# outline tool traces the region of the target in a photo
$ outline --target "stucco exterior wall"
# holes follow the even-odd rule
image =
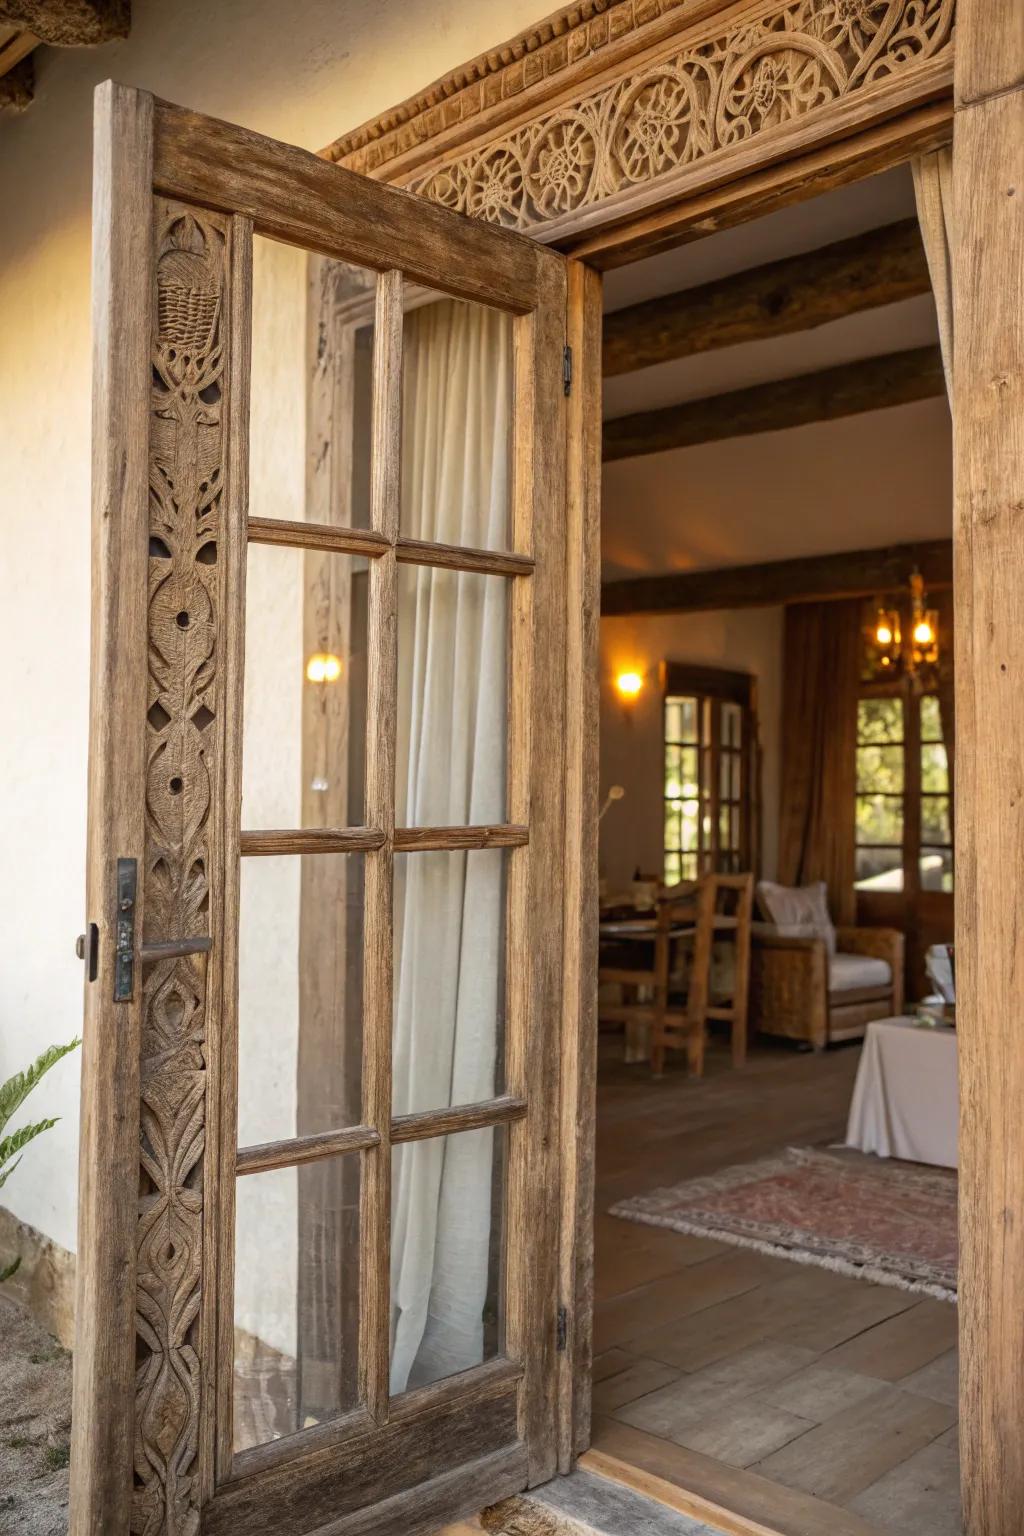
[[[89,627],[90,278],[91,119],[93,86],[108,76],[313,150],[549,12],[553,0],[291,0],[288,5],[261,0],[134,0],[131,39],[96,52],[43,50],[37,57],[37,97],[26,115],[0,120],[0,530],[0,649],[2,668],[0,915],[0,1079],[24,1064],[49,1042],[68,1039],[80,1029],[82,977],[72,944],[83,923]],[[284,474],[294,490],[302,460],[302,290],[285,252],[279,296],[256,313],[254,341],[274,390],[253,402],[259,494]],[[12,1213],[70,1250],[75,1247],[79,1065],[74,1055],[57,1067],[30,1108],[62,1117],[58,1127],[34,1144],[0,1198]]]

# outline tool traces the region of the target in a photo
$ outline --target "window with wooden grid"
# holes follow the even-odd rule
[[[664,879],[668,886],[709,872],[730,873],[752,868],[754,855],[753,764],[755,747],[753,679],[747,674],[668,663],[664,665]]]
[[[894,891],[915,890],[949,892],[953,891],[953,862],[950,776],[938,694],[917,694],[905,679],[893,683],[874,685],[863,694],[858,705],[856,825],[856,886],[863,891]]]

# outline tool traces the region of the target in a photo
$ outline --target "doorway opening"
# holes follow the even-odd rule
[[[936,313],[909,166],[904,166],[605,275],[602,524],[599,1036],[596,1169],[593,1447],[606,1461],[656,1477],[787,1536],[960,1533],[956,1333],[956,1038],[953,1024],[953,684],[951,432]]]

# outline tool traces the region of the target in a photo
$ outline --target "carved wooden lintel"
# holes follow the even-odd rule
[[[54,46],[93,46],[128,37],[131,15],[130,0],[0,0],[0,21],[19,27],[32,34],[41,42]]]
[[[682,174],[699,166],[735,164],[755,138],[765,139],[764,162],[789,133],[821,123],[849,133],[851,99],[892,90],[894,111],[920,104],[902,82],[920,78],[920,102],[949,89],[949,73],[928,74],[928,65],[950,60],[954,0],[762,0],[722,13],[722,5],[678,0],[613,0],[571,6],[330,146],[324,154],[357,170],[403,184],[453,208],[509,227],[559,235],[579,228],[586,210],[621,206],[629,194],[656,184],[672,187]]]

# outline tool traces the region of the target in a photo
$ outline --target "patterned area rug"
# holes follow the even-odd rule
[[[622,1201],[611,1209],[612,1216],[710,1238],[876,1282],[955,1301],[957,1277],[957,1177],[953,1172],[888,1161],[853,1153],[834,1154],[809,1148],[790,1148],[781,1154]]]

